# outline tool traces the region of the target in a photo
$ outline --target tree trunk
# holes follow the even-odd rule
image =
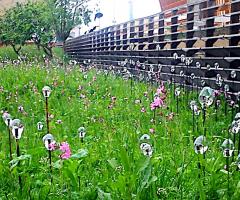
[[[51,60],[52,56],[53,58],[52,47],[48,47],[47,45],[41,45],[44,52]]]
[[[17,46],[13,44],[10,44],[12,47],[15,53],[19,56],[21,55],[19,53],[22,47],[20,45],[18,49]]]

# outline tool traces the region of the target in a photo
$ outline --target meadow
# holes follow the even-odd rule
[[[213,99],[212,105],[202,109],[197,93],[169,83],[149,83],[118,75],[112,70],[107,71],[98,69],[90,65],[69,64],[64,67],[60,65],[34,62],[17,64],[5,63],[0,66],[0,109],[3,115],[7,113],[11,115],[12,119],[20,119],[24,129],[21,137],[16,139],[16,135],[12,134],[9,141],[9,131],[13,132],[13,126],[6,126],[4,120],[0,120],[0,199],[83,199],[87,200],[96,199],[137,199],[141,200],[164,199],[231,199],[236,200],[240,198],[240,158],[238,158],[239,133],[233,134],[230,127],[234,118],[239,109],[237,101],[231,106],[225,103],[224,94],[220,94]],[[51,90],[50,96],[45,98],[42,92],[43,86],[49,86]],[[224,147],[223,143],[227,138],[235,142],[234,147]],[[52,135],[50,147],[43,138],[47,133]],[[49,131],[46,120],[46,98],[48,102],[48,109]],[[196,139],[201,135],[204,142],[197,146]],[[226,154],[226,149],[232,151],[230,156]],[[10,141],[12,149],[12,160],[10,153]]]

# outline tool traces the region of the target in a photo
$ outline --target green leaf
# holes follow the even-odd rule
[[[52,166],[54,167],[52,168],[61,169],[62,167],[62,160],[57,160],[59,161],[54,162]]]
[[[116,159],[114,158],[107,160],[110,165],[113,169],[116,169],[119,165]]]
[[[74,158],[79,159],[87,156],[88,154],[88,150],[84,149],[79,149],[77,153],[72,155],[71,158]]]
[[[102,190],[99,188],[98,189],[98,198],[101,200],[112,200],[111,195],[110,193],[106,193]]]

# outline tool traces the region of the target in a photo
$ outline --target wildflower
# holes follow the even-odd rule
[[[166,94],[166,90],[164,85],[163,84],[157,89],[157,93],[158,95],[162,94]]]
[[[155,131],[152,127],[151,129],[150,127],[149,132],[153,134]]]
[[[171,121],[172,119],[173,121],[174,113],[173,112],[167,115],[167,120]]]
[[[216,97],[220,95],[222,93],[218,90],[214,90],[214,96]]]
[[[24,110],[23,106],[19,106],[18,109],[19,112],[24,112]]]
[[[83,94],[81,94],[80,97],[81,98],[83,99],[87,97]]]
[[[143,106],[141,109],[142,114],[143,113],[147,112],[146,111],[146,110]]]
[[[114,103],[116,101],[116,97],[114,96],[112,96],[111,99]]]
[[[62,120],[57,120],[56,123],[58,124],[62,124]]]
[[[164,104],[163,100],[159,97],[155,97],[153,102],[152,102],[150,106],[151,108],[151,110],[156,110],[154,109],[159,108],[163,106]]]
[[[60,156],[61,159],[66,159],[70,158],[71,154],[71,151],[68,143],[66,142],[62,142],[59,148],[62,152],[62,154]]]
[[[54,141],[52,142],[47,146],[50,148],[47,148],[51,151],[52,151],[56,150],[57,146],[56,142]]]
[[[83,90],[83,86],[79,85],[77,91],[79,91]]]

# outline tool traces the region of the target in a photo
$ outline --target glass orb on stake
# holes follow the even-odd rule
[[[10,125],[12,122],[12,118],[10,114],[6,112],[4,112],[2,116],[3,120],[6,125],[8,129],[8,135],[9,151],[9,155],[11,161],[12,159],[12,151],[11,136],[11,132]]]
[[[50,96],[51,92],[51,88],[48,86],[44,86],[42,90],[43,94],[43,95],[45,98],[45,104],[46,118],[47,129],[47,133],[50,133],[49,126],[49,120],[48,105],[48,99]]]

